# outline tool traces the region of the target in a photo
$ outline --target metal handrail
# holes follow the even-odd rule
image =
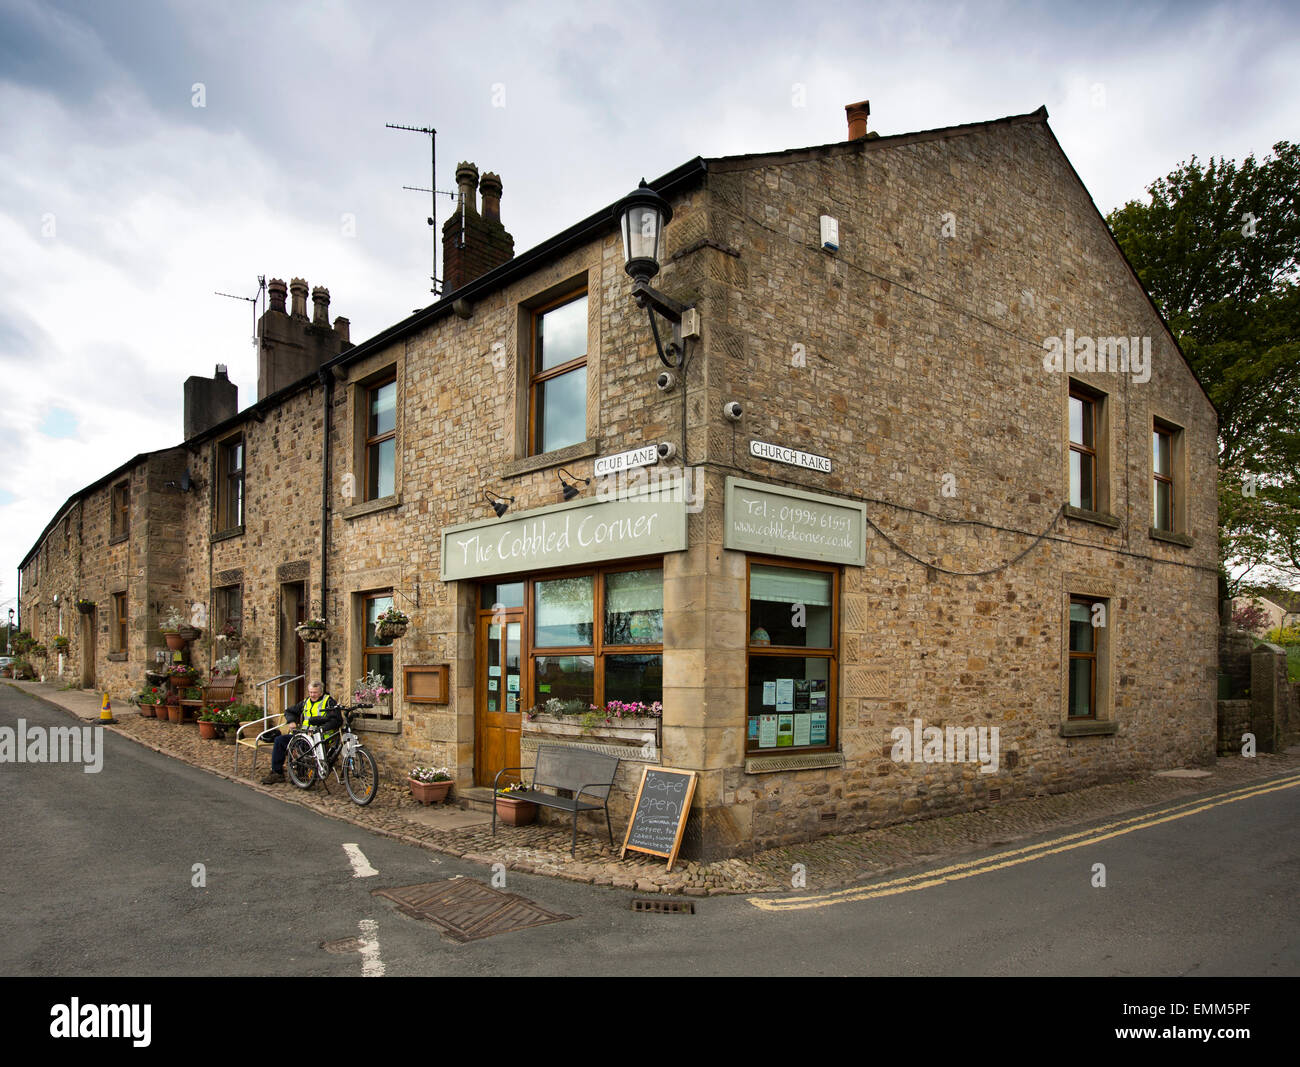
[[[275,682],[279,682],[281,691],[288,685],[305,677],[305,674],[301,674],[292,676],[286,673],[282,673],[257,684],[255,687],[263,689],[263,710],[269,714],[269,710],[268,701],[269,691],[266,687]]]

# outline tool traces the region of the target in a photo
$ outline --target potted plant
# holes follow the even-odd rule
[[[76,609],[80,614],[89,615],[94,611],[96,604],[94,600],[83,598],[77,598],[74,603]]]
[[[192,665],[183,663],[173,663],[167,667],[165,673],[175,686],[186,689],[197,676],[198,672]]]
[[[517,795],[527,788],[521,783],[514,783],[504,789],[498,790],[496,794],[497,815],[507,824],[517,826],[528,825],[534,821],[537,813],[537,805],[533,802],[522,799]]]
[[[438,768],[418,765],[407,775],[413,798],[422,804],[440,803],[445,801],[454,781],[446,767]]]
[[[353,704],[388,705],[391,701],[392,687],[388,686],[384,677],[377,672],[370,671],[357,681],[354,687]]]
[[[377,637],[381,640],[392,640],[404,636],[409,624],[409,617],[394,606],[390,606],[387,610],[378,616],[375,627]]]
[[[217,716],[222,713],[214,709],[210,709],[201,713],[198,718],[199,730],[199,735],[201,739],[217,740],[220,735]]]
[[[230,676],[239,674],[239,655],[236,651],[231,653],[216,660],[213,665],[214,672],[218,675]]]
[[[314,643],[323,641],[325,636],[326,622],[322,617],[312,617],[306,619],[296,627],[297,635],[305,642]]]
[[[62,635],[58,635],[53,638],[54,653],[66,655],[70,650],[70,639],[66,636]]]
[[[164,704],[159,706],[158,711],[159,718],[163,718],[163,708],[165,707],[167,720],[176,724],[183,723],[184,709],[179,702],[179,694],[174,690],[165,697]]]
[[[169,649],[173,651],[182,651],[189,641],[180,633],[184,621],[179,609],[173,606],[169,606],[161,617],[159,627]]]
[[[216,639],[227,653],[237,653],[241,642],[241,634],[232,622],[227,621],[216,635]]]
[[[156,715],[157,706],[162,702],[162,696],[160,688],[156,686],[151,686],[146,690],[136,695],[132,699],[136,704],[142,717],[152,718]]]

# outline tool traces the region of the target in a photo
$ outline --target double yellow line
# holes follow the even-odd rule
[[[865,886],[817,895],[773,899],[750,897],[748,902],[759,909],[773,912],[805,910],[899,894],[924,889],[1026,863],[1052,855],[1092,845],[1130,833],[1197,814],[1216,807],[1300,786],[1300,773],[1218,794],[1210,798],[1185,802],[1155,812],[1110,823],[1029,846],[995,854],[980,860],[957,864],[919,874]]]

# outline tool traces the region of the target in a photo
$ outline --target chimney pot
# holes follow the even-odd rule
[[[286,313],[286,302],[287,288],[284,280],[272,278],[268,284],[269,310]]]
[[[288,286],[292,298],[291,307],[291,317],[306,320],[306,302],[308,291],[308,286],[306,280],[299,278],[293,278]]]
[[[215,369],[214,378],[228,378],[228,367],[224,364],[216,364]]]
[[[500,200],[502,193],[502,183],[499,175],[493,172],[485,172],[480,179],[479,188],[482,199],[482,215],[485,220],[496,222],[500,222]]]
[[[464,206],[465,214],[477,214],[477,198],[476,193],[479,183],[479,173],[475,164],[468,162],[460,162],[455,173],[460,196],[460,201]]]
[[[867,122],[870,112],[869,101],[865,100],[859,102],[846,105],[845,109],[848,121],[848,140],[860,139],[866,136],[867,130]]]
[[[313,324],[328,328],[329,324],[328,313],[330,296],[328,288],[318,286],[312,290],[313,310]]]
[[[338,334],[339,338],[345,345],[350,344],[350,321],[348,318],[339,316],[334,321],[334,330]]]

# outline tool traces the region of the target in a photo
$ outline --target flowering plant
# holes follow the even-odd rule
[[[394,625],[405,625],[409,624],[409,617],[394,606],[387,609],[377,617],[376,622],[378,624],[384,623]]]
[[[158,687],[151,687],[148,691],[135,695],[132,699],[138,705],[158,705],[161,701],[160,691]]]
[[[226,675],[239,673],[239,655],[236,651],[216,660],[214,664],[214,669],[220,673]]]
[[[305,619],[302,623],[298,624],[298,629],[326,629],[326,620],[321,617],[310,617]]]
[[[607,701],[604,710],[607,721],[626,718],[662,718],[662,703],[658,701],[649,704],[637,702]],[[598,712],[602,709],[595,705],[591,705],[591,709]]]
[[[236,628],[232,622],[227,621],[216,635],[218,641],[225,641],[232,640],[237,641],[240,637],[240,631]]]
[[[448,767],[436,768],[429,766],[418,765],[413,768],[408,777],[414,781],[426,783],[452,781]]]
[[[502,795],[527,791],[528,787],[522,782],[516,782],[496,791]]]
[[[177,632],[185,622],[179,609],[174,606],[169,606],[164,614],[160,623],[160,630],[163,632]]]
[[[360,678],[354,686],[354,703],[361,704],[373,704],[393,692],[393,688],[387,685],[386,680],[382,675],[374,671],[370,671]]]
[[[56,652],[66,654],[70,646],[70,639],[64,635],[58,635],[53,638],[53,644]]]
[[[87,612],[95,608],[96,601],[86,598],[77,598],[74,603],[76,608],[80,611]]]
[[[190,665],[182,663],[173,663],[168,666],[164,673],[170,677],[181,678],[188,678],[198,673],[196,669]]]

